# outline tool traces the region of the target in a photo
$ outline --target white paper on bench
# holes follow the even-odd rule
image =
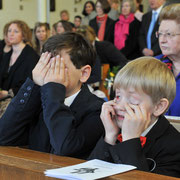
[[[135,169],[137,168],[135,167],[130,165],[118,164],[111,163],[100,160],[95,159],[86,162],[75,165],[55,169],[47,170],[44,172],[46,176],[64,179],[69,180],[93,180],[105,177],[110,176],[128,171]]]

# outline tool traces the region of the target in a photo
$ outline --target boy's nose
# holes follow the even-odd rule
[[[115,110],[125,111],[125,104],[128,103],[124,100],[123,100],[116,102],[116,105],[114,106]]]

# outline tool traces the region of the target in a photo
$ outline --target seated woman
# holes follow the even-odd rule
[[[81,24],[84,25],[89,25],[89,21],[96,17],[97,13],[96,15],[95,9],[95,5],[93,1],[87,1],[84,5],[82,14],[85,16],[82,18],[82,20]]]
[[[42,47],[45,41],[49,38],[49,34],[48,33],[49,31],[47,27],[47,25],[48,24],[39,22],[35,24],[34,31],[34,48],[38,55],[42,54],[41,53]]]
[[[97,16],[89,22],[89,25],[94,29],[99,40],[102,41],[104,40],[109,41],[113,43],[114,39],[114,21],[110,18],[109,18],[107,14],[110,10],[110,6],[107,0],[97,0],[96,3],[96,10]]]
[[[31,45],[31,33],[30,29],[26,23],[22,21],[18,20],[14,20],[9,23],[8,31],[7,36],[10,43],[12,47],[12,50],[4,55],[0,66],[0,88],[3,90],[9,91],[11,88],[15,96],[21,86],[25,81],[27,77],[31,77],[32,75],[32,70],[35,66],[38,61],[39,57],[37,54],[30,45]]]
[[[61,20],[57,22],[56,27],[56,33],[59,34],[63,33],[64,32],[71,32],[73,28],[72,29],[72,25],[67,21]]]
[[[119,20],[115,23],[114,38],[114,44],[116,47],[118,49],[125,55],[127,59],[131,60],[136,58],[140,56],[138,42],[138,37],[140,25],[140,21],[138,21],[134,15],[136,8],[134,0],[123,0],[122,2],[121,9],[121,13],[119,17]]]
[[[166,115],[175,116],[180,116],[180,44],[180,4],[171,4],[173,5],[166,6],[162,11],[160,15],[160,25],[158,33],[157,31],[157,36],[159,39],[159,43],[162,53],[161,55],[155,57],[161,60],[163,62],[167,64],[167,65],[172,71],[174,75],[176,82],[176,96],[173,102],[166,113]]]

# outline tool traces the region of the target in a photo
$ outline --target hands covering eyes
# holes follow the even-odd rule
[[[65,66],[64,59],[62,58],[58,55],[54,57],[51,58],[51,53],[46,52],[42,54],[39,61],[35,67],[32,72],[33,80],[36,84],[41,86],[49,82],[53,82],[63,84],[66,88],[68,84],[68,72],[66,67]]]

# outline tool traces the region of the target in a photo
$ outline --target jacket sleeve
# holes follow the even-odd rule
[[[18,93],[12,100],[3,116],[1,117],[0,122],[0,145],[7,145],[16,146],[27,145],[28,143],[28,138],[29,124],[34,119],[37,112],[37,109],[40,109],[40,99],[39,86],[36,85],[29,79],[28,78],[21,88]]]
[[[117,144],[113,146],[106,143],[102,137],[97,144],[95,148],[92,152],[89,158],[90,159],[99,159],[111,162],[118,163],[127,164],[132,165],[136,167],[140,170],[144,170],[147,171],[149,170],[148,165],[148,164],[144,155],[142,152],[142,149],[139,138],[133,139],[120,143]]]
[[[78,111],[82,112],[72,112],[70,108],[64,104],[65,94],[65,88],[63,85],[55,83],[48,83],[41,88],[41,93],[43,108],[43,114],[44,120],[49,132],[50,139],[50,143],[52,147],[52,153],[60,155],[72,156],[76,157],[78,153],[81,154],[85,153],[93,149],[96,143],[102,134],[103,127],[100,118],[101,104],[96,101],[95,103],[91,104],[91,100],[85,102],[88,104],[79,104],[82,108]],[[78,118],[78,113],[81,114]],[[84,107],[88,107],[87,109]],[[84,97],[87,98],[89,97]]]
[[[139,34],[139,42],[140,50],[141,54],[143,50],[145,48],[147,48],[146,39],[146,29],[145,29],[147,25],[146,20],[147,22],[146,17],[146,15],[143,15],[140,29]]]
[[[169,147],[166,143],[158,141],[157,146],[151,147],[151,154],[147,153],[146,155],[141,146],[140,140],[139,138],[135,138],[130,140],[119,143],[113,146],[106,143],[103,138],[101,138],[94,149],[89,157],[89,159],[99,159],[104,160],[110,162],[126,164],[132,165],[136,167],[140,170],[153,172],[154,173],[171,176],[178,177],[180,177],[180,165],[179,167],[180,159],[180,143],[178,142],[173,142]],[[172,143],[172,138],[171,141]]]

